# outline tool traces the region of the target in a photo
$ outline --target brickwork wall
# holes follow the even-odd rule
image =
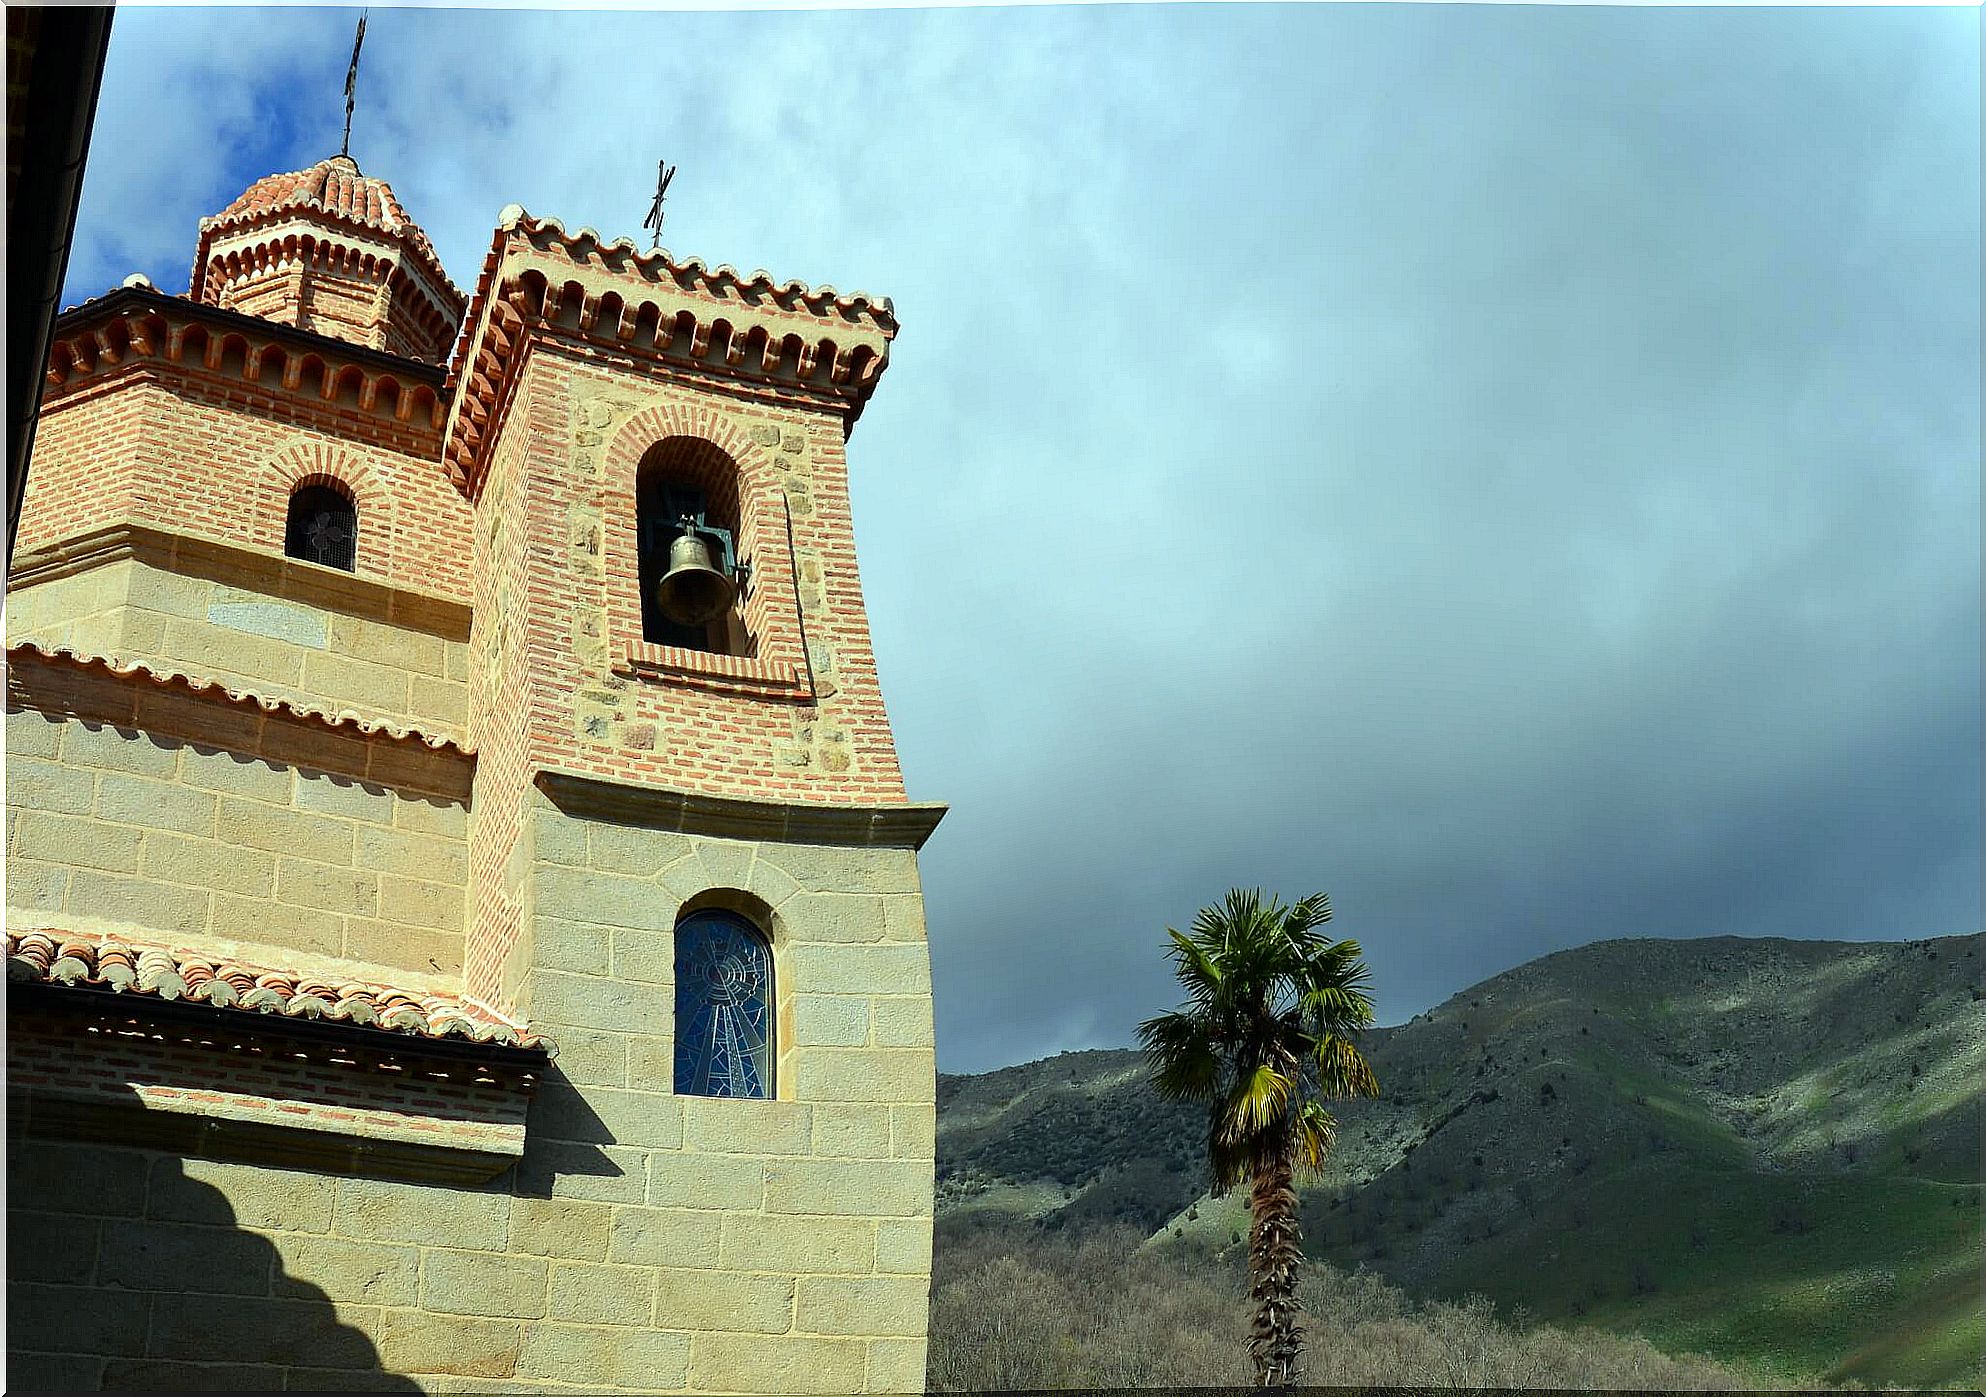
[[[534,416],[533,430],[565,451],[556,467],[533,471],[526,527],[533,537],[562,543],[535,559],[528,598],[533,639],[533,760],[696,791],[782,800],[888,804],[904,800],[902,780],[874,668],[855,560],[840,417],[824,412],[726,399],[706,389],[638,379],[562,354],[535,354],[518,400]],[[660,670],[637,672],[626,663],[628,645],[641,641],[635,526],[635,471],[648,448],[675,435],[715,442],[738,466],[742,551],[754,565],[747,615],[757,660],[792,677],[784,685],[736,665],[675,649]]]
[[[127,518],[279,553],[283,550],[289,496],[300,481],[328,478],[344,484],[358,507],[357,573],[466,600],[470,597],[470,509],[438,466],[439,435],[421,412],[405,424],[395,418],[393,398],[381,394],[369,412],[358,405],[359,390],[350,378],[326,400],[322,364],[286,391],[280,365],[265,365],[255,383],[244,377],[246,343],[237,343],[211,371],[192,354],[175,366],[134,358],[122,371],[67,392],[52,392],[41,418],[16,550],[25,553]]]
[[[262,946],[286,969],[304,956],[339,957],[438,978],[458,973],[462,956],[467,868],[464,806],[194,741],[21,707],[11,694],[7,714],[7,899],[9,924],[83,926],[98,922],[138,928],[167,943],[209,937],[244,946]],[[286,737],[307,748],[317,735],[280,726],[264,731],[269,746]]]

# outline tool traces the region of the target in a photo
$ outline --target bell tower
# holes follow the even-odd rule
[[[945,808],[908,802],[873,662],[854,545],[844,443],[881,375],[897,325],[889,302],[614,243],[511,206],[504,211],[472,294],[450,382],[442,462],[474,513],[469,739],[476,752],[465,991],[558,1035],[573,1098],[542,1088],[539,1111],[598,1115],[617,1144],[681,1149],[649,1158],[646,1204],[674,1195],[669,1170],[722,1163],[735,1206],[709,1234],[709,1214],[656,1213],[647,1243],[669,1265],[786,1274],[797,1288],[790,1324],[691,1344],[691,1389],[758,1390],[771,1364],[800,1388],[921,1390],[930,1240],[935,1087],[929,968],[916,855]],[[573,1044],[633,1044],[597,1061]]]

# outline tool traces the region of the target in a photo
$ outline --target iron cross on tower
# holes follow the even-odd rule
[[[356,29],[354,45],[345,82],[345,103],[346,107],[343,139],[340,152],[341,157],[349,158],[349,145],[351,126],[355,102],[355,90],[361,50],[365,33],[367,12],[363,10]]]
[[[663,206],[667,189],[676,171],[676,167],[669,165],[664,161],[658,161],[658,183],[654,199],[642,226],[653,230],[652,247],[659,247],[664,214]]]

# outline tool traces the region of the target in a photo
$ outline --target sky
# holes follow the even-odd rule
[[[943,1071],[976,1071],[1074,1048],[1130,1045],[1139,1020],[1176,1005],[1163,934],[1236,885],[1333,898],[1333,934],[1359,940],[1387,1023],[1534,956],[1608,937],[1726,935],[1904,940],[1980,929],[1980,11],[1186,4],[706,14],[372,9],[351,153],[392,185],[461,285],[473,278],[503,204],[639,238],[659,157],[677,163],[664,242],[676,254],[892,296],[904,329],[849,448],[857,534],[879,667],[911,797],[953,807],[922,855]],[[139,272],[183,292],[197,224],[257,177],[337,152],[354,10],[118,8],[64,301],[74,303]]]

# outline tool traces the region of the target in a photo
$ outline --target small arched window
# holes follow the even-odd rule
[[[723,910],[702,910],[683,918],[675,929],[675,1093],[681,1095],[750,1098],[771,1097],[773,1085],[772,959],[767,939],[746,918]]]
[[[357,521],[355,506],[348,496],[332,486],[317,483],[298,488],[290,498],[286,532],[285,551],[288,556],[348,571],[355,571]]]

